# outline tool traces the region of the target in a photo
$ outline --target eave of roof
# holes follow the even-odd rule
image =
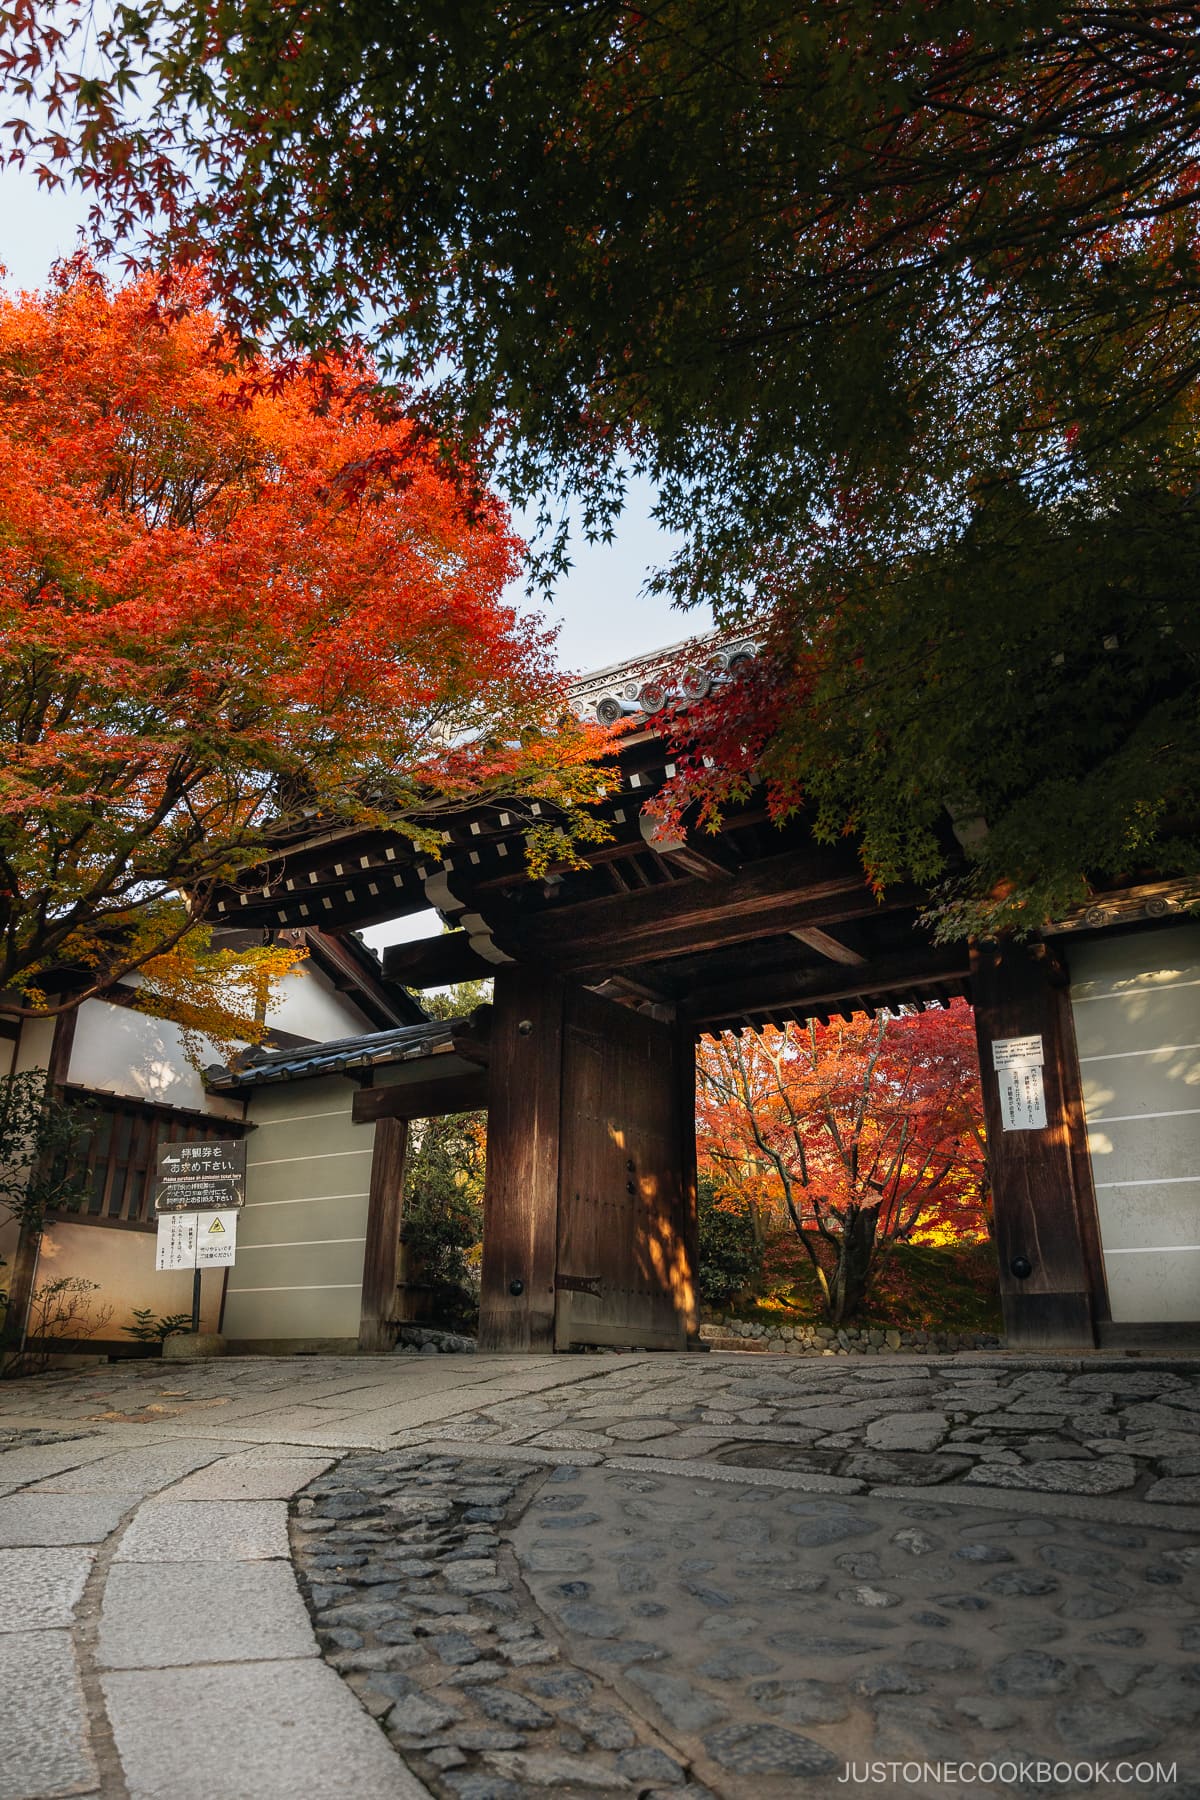
[[[456,1038],[467,1034],[470,1028],[468,1020],[436,1020],[391,1030],[335,1040],[298,1049],[286,1049],[269,1052],[249,1052],[234,1069],[218,1065],[204,1070],[206,1085],[212,1091],[221,1092],[418,1059],[453,1052]]]

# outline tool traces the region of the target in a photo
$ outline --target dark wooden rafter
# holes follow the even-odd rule
[[[486,1069],[481,1067],[470,1072],[362,1089],[352,1099],[352,1118],[355,1125],[390,1120],[406,1120],[486,1109],[488,1096]]]
[[[664,831],[656,820],[643,810],[638,821],[642,838],[657,857],[689,875],[709,880],[732,881],[738,865],[732,850],[715,834],[698,841],[676,832]]]
[[[511,913],[494,921],[495,940],[516,959],[547,960],[553,966],[584,979],[677,955],[690,955],[791,930],[810,921],[828,923],[875,916],[888,907],[913,906],[922,896],[915,890],[895,890],[881,903],[865,886],[860,868],[838,852],[816,849],[783,854],[744,869],[736,882],[725,884],[694,877],[626,897],[605,897],[564,908],[559,916]]]
[[[383,971],[385,979],[416,989],[450,985],[494,975],[495,966],[477,953],[472,946],[467,931],[455,930],[436,937],[388,946],[383,953]]]
[[[842,973],[834,965],[814,972],[776,973],[757,978],[756,983],[730,981],[689,995],[680,1005],[680,1014],[700,1030],[719,1029],[724,1021],[784,1011],[789,1017],[799,1008],[805,1017],[821,1017],[872,1009],[885,1001],[898,1006],[925,997],[925,983],[945,989],[947,981],[967,979],[970,965],[967,946],[931,947],[886,957]]]
[[[690,835],[659,844],[654,838],[654,824],[642,811],[646,799],[651,798],[662,780],[661,766],[652,781],[648,773],[639,792],[617,796],[606,810],[613,834],[609,841],[585,848],[585,867],[580,869],[566,862],[552,864],[547,873],[564,877],[573,887],[586,882],[591,873],[623,892],[630,886],[646,886],[657,880],[678,880],[694,874],[721,880],[730,877],[745,857],[747,845],[754,855],[762,854],[761,827],[769,818],[761,804],[730,814],[719,834]],[[522,838],[506,843],[502,857],[498,852],[500,836],[465,839],[456,831],[452,858],[479,898],[489,894],[522,894],[526,881]],[[467,846],[479,858],[470,870],[464,867],[461,851]]]
[[[595,987],[593,991],[618,1003],[643,1002],[654,1004],[669,1003],[669,996],[660,987],[627,975],[620,974],[611,977]]]
[[[867,958],[830,933],[818,927],[809,926],[794,929],[788,934],[833,962],[852,967],[866,964]]]
[[[326,928],[346,922],[362,923],[375,916],[398,916],[424,905],[422,887],[410,845],[377,830],[365,835],[351,831],[324,834],[270,860],[217,898],[216,922],[238,926],[248,923]]]
[[[613,841],[585,847],[585,867],[579,868],[564,862],[551,864],[546,872],[548,877],[567,881],[575,885],[586,881],[594,872],[615,869],[626,871],[633,865],[641,864],[644,870],[658,863],[660,878],[682,878],[683,872],[674,868],[652,852],[641,835],[636,832],[632,835],[621,835]],[[532,892],[523,859],[511,858],[501,864],[483,848],[478,871],[466,868],[460,856],[455,859],[457,872],[470,883],[473,893],[481,897],[489,895],[523,895]],[[647,876],[639,885],[646,885],[654,876]]]

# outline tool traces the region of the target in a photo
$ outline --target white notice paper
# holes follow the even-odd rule
[[[156,1271],[170,1271],[196,1267],[196,1214],[171,1213],[158,1215]]]
[[[1044,1063],[1043,1038],[1039,1035],[993,1040],[993,1066],[998,1071],[1030,1065],[1040,1065]]]
[[[235,1263],[237,1219],[236,1210],[195,1214],[197,1233],[197,1266],[201,1268],[217,1266],[231,1266]]]
[[[998,1074],[1003,1127],[1005,1131],[1045,1129],[1046,1125],[1045,1093],[1041,1065],[1033,1063],[1001,1070]]]

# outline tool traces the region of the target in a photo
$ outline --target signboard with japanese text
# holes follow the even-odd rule
[[[1044,1082],[1041,1063],[1030,1063],[1002,1069],[998,1072],[1002,1122],[1004,1131],[1045,1129],[1047,1123]]]
[[[209,1267],[233,1266],[236,1255],[237,1211],[194,1214],[197,1231],[196,1266],[201,1269]]]
[[[245,1198],[245,1143],[239,1140],[166,1144],[158,1150],[155,1186],[155,1213],[192,1210],[217,1212],[243,1207]]]
[[[160,1272],[193,1269],[196,1265],[197,1220],[195,1214],[177,1213],[159,1215],[155,1269]]]

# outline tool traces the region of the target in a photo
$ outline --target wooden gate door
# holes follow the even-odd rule
[[[683,1137],[695,1128],[689,1110],[681,1105],[678,1039],[672,1028],[578,989],[570,994],[564,1023],[555,1324],[555,1348],[587,1343],[684,1350],[694,1301],[685,1174],[690,1150]]]

